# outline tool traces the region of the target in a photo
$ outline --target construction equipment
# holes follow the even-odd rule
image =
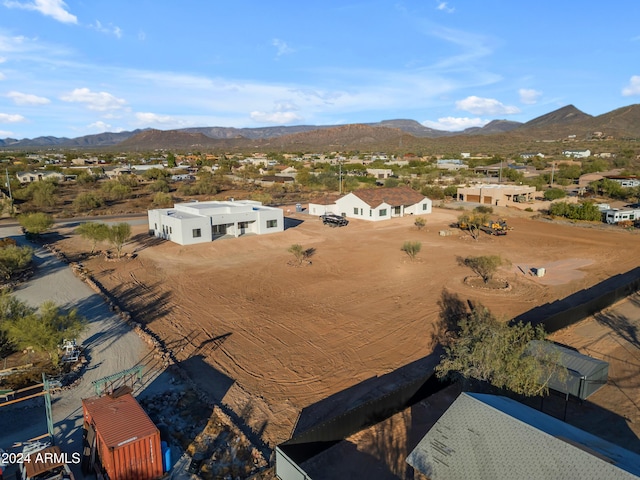
[[[483,224],[483,225],[479,226],[479,229],[488,234],[492,235],[496,235],[498,236],[507,234],[508,229],[506,221],[502,219],[492,220]]]

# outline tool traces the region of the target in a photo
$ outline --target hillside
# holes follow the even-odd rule
[[[505,120],[493,120],[483,127],[470,128],[460,132],[449,132],[429,128],[412,119],[393,119],[372,123],[329,126],[318,126],[308,125],[253,128],[203,127],[164,131],[151,129],[114,133],[104,133],[74,138],[40,137],[33,139],[0,139],[0,148],[78,148],[116,147],[120,150],[173,149],[239,150],[268,149],[283,151],[302,150],[376,150],[399,149],[436,153],[447,151],[499,149],[508,146],[525,148],[527,144],[546,140],[557,141],[572,136],[579,140],[588,139],[595,132],[601,132],[606,136],[617,138],[640,138],[640,105],[630,105],[596,117],[582,112],[571,104],[524,123]]]

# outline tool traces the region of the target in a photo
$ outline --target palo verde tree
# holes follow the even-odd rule
[[[458,218],[458,224],[459,228],[463,230],[467,230],[474,240],[478,239],[480,232],[480,227],[488,221],[488,214],[479,212],[477,212],[470,215],[465,213]]]
[[[497,388],[504,389],[526,396],[548,395],[548,384],[552,377],[562,380],[566,375],[566,370],[559,365],[559,358],[550,350],[536,347],[536,341],[544,341],[546,334],[542,326],[535,327],[528,323],[509,324],[498,320],[482,305],[465,308],[464,304],[454,295],[455,306],[440,311],[442,324],[455,324],[449,334],[440,336],[445,350],[440,363],[436,368],[436,376],[465,382],[476,381],[485,382]],[[444,319],[442,316],[453,314],[458,318]]]
[[[117,257],[120,258],[122,253],[122,249],[124,245],[129,239],[131,236],[131,226],[125,222],[120,223],[116,224],[109,227],[107,235],[107,240],[113,245],[116,250]]]
[[[52,227],[54,223],[53,217],[51,215],[41,212],[37,212],[35,213],[23,214],[18,216],[18,221],[26,233],[28,234],[37,236],[43,233]]]
[[[93,254],[98,243],[107,240],[109,236],[109,228],[106,224],[98,222],[87,222],[80,225],[74,232],[83,238],[91,242],[91,254]]]
[[[0,294],[0,325],[8,342],[19,350],[30,347],[37,351],[44,352],[48,354],[54,365],[59,363],[59,347],[64,340],[75,338],[85,329],[87,322],[75,309],[65,312],[52,302],[45,302],[37,309],[28,306],[24,303],[12,297],[7,292]]]
[[[480,276],[485,284],[491,280],[499,267],[504,263],[502,258],[497,255],[489,255],[485,256],[474,256],[462,258],[457,256],[457,260],[460,265],[468,267],[475,273]]]

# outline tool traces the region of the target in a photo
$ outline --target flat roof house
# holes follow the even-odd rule
[[[282,209],[265,206],[258,201],[242,200],[240,201],[213,201],[182,203],[176,204],[171,209],[156,209],[148,211],[149,230],[154,236],[172,241],[181,245],[188,245],[209,242],[226,235],[238,237],[247,234],[264,234],[280,232],[284,231],[284,215]]]
[[[457,190],[457,197],[459,201],[463,201],[490,205],[503,206],[513,202],[524,202],[532,200],[536,191],[535,187],[520,185],[494,184],[485,184],[481,185],[466,187],[459,187]]]
[[[313,215],[322,215],[328,213],[338,214],[349,218],[362,219],[372,221],[386,220],[395,217],[401,217],[407,215],[413,215],[430,214],[432,210],[432,200],[408,187],[396,187],[394,188],[377,188],[356,190],[338,199],[332,205],[309,203],[309,213]]]

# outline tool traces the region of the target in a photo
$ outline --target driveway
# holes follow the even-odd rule
[[[79,384],[75,387],[55,394],[52,400],[56,442],[69,456],[76,452],[81,453],[82,439],[82,408],[81,399],[96,395],[91,382],[141,364],[145,366],[143,381],[136,389],[141,390],[157,377],[156,361],[150,349],[126,324],[111,312],[101,297],[75,276],[67,265],[43,248],[35,248],[34,260],[37,273],[26,283],[14,291],[16,297],[33,306],[38,306],[49,299],[64,309],[76,308],[89,322],[88,328],[78,340],[86,350],[89,362]],[[22,442],[47,432],[44,404],[42,397],[0,409],[0,448],[7,450],[16,442]],[[24,237],[19,233],[19,226],[0,227],[0,238],[11,236],[21,244],[25,243]],[[83,478],[79,465],[71,465],[77,480]]]

